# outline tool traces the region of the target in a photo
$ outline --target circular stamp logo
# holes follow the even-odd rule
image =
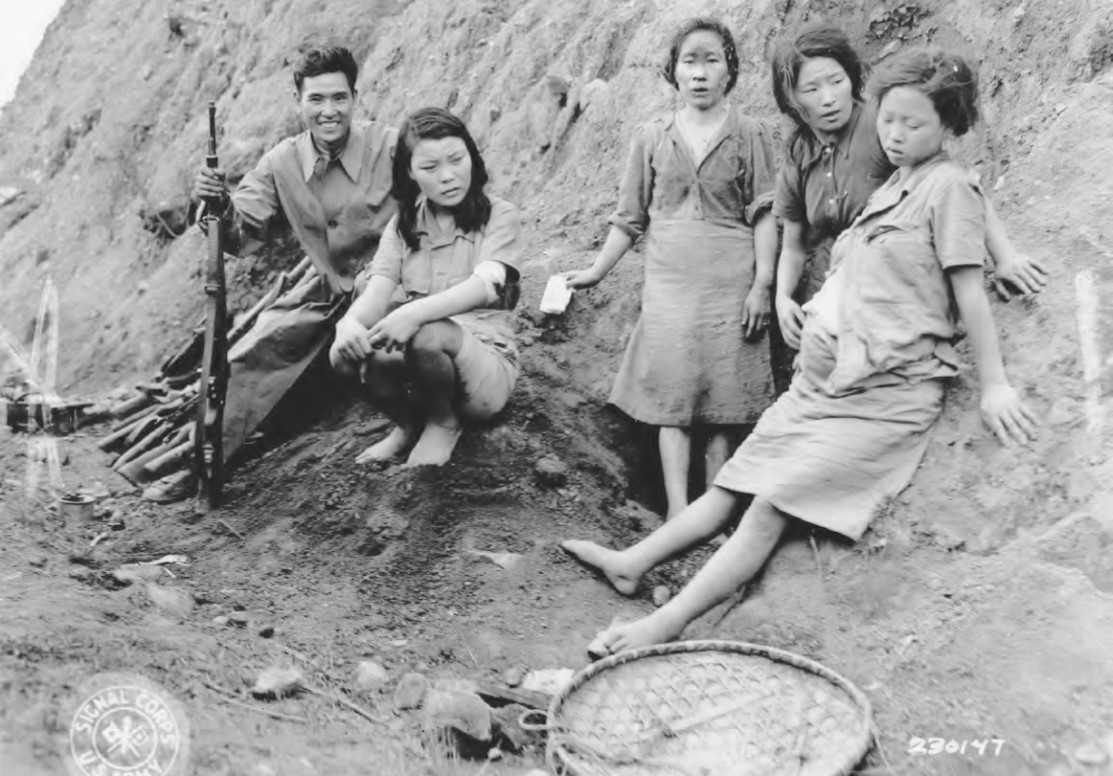
[[[79,688],[70,719],[66,762],[71,776],[179,776],[184,773],[188,755],[189,733],[188,721],[179,705],[163,688],[141,676],[126,674],[98,674]]]

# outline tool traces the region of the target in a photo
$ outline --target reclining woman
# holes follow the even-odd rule
[[[406,465],[444,465],[450,458],[461,432],[461,421],[489,419],[506,405],[519,371],[511,311],[516,300],[521,249],[519,212],[510,204],[483,192],[488,177],[483,159],[462,120],[440,108],[424,108],[413,113],[401,127],[393,167],[393,193],[400,211],[387,225],[379,247],[363,278],[364,288],[338,326],[329,359],[339,373],[359,376],[369,395],[396,424],[387,437],[360,453],[356,463],[390,459],[403,453],[415,441]],[[406,297],[400,306],[391,302],[399,287]]]
[[[778,174],[773,213],[784,223],[783,243],[778,262],[774,307],[782,335],[789,347],[798,348],[803,315],[800,306],[819,290],[827,273],[832,243],[864,209],[867,199],[897,169],[881,147],[875,127],[877,104],[863,101],[864,66],[844,31],[823,23],[808,26],[779,43],[773,58],[773,93],[779,108],[795,125],[787,141],[786,162]],[[1046,271],[1039,262],[1014,250],[1002,224],[986,198],[986,244],[995,265],[997,291],[1007,300],[1009,287],[1026,294],[1039,292],[1046,282]]]
[[[957,332],[956,307],[969,339],[979,372],[982,417],[1004,444],[1028,442],[1035,433],[1036,419],[1007,381],[982,276],[986,218],[984,197],[942,148],[947,135],[962,136],[976,120],[976,78],[962,58],[931,49],[898,54],[875,77],[870,86],[879,103],[876,128],[886,155],[898,170],[871,197],[863,212],[833,245],[831,273],[816,296],[805,306],[799,367],[789,388],[767,412],[720,473],[712,490],[648,537],[623,552],[583,541],[564,541],[564,548],[583,562],[602,571],[619,592],[631,594],[644,574],[664,560],[719,533],[747,504],[737,529],[675,598],[645,618],[604,630],[593,643],[591,652],[612,652],[676,639],[688,624],[748,582],[768,559],[790,519],[800,520],[858,540],[883,502],[897,495],[910,481],[926,450],[929,433],[942,412],[945,379],[958,373],[959,362],[950,342]]]

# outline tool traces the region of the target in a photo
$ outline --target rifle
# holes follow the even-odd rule
[[[222,244],[221,197],[208,198],[206,218],[208,250],[204,276],[206,303],[205,329],[194,440],[194,457],[199,479],[198,506],[201,510],[214,509],[218,506],[225,474],[222,442],[223,428],[223,413],[228,379],[227,344],[227,319],[224,258]],[[207,168],[218,168],[215,102],[210,102],[208,110],[209,129]]]

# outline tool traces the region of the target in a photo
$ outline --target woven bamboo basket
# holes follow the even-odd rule
[[[863,757],[871,744],[871,705],[863,693],[839,674],[809,659],[777,649],[746,643],[707,640],[682,642],[629,651],[600,660],[577,672],[566,689],[554,698],[547,713],[547,761],[551,772],[566,776],[846,776]]]

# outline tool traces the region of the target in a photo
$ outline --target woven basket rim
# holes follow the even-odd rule
[[[866,695],[848,679],[819,662],[798,654],[774,647],[747,642],[708,639],[680,641],[633,649],[603,658],[584,667],[575,674],[564,689],[553,697],[547,712],[547,719],[551,727],[558,718],[558,713],[571,694],[593,677],[604,671],[642,658],[711,651],[758,656],[790,665],[822,678],[846,692],[862,712],[860,729],[854,732],[854,745],[845,747],[828,776],[848,776],[863,758],[871,745],[872,735],[872,705]],[[547,746],[547,764],[554,773],[575,773],[572,763],[568,762],[553,736],[549,735]],[[562,761],[558,767],[557,758]]]

